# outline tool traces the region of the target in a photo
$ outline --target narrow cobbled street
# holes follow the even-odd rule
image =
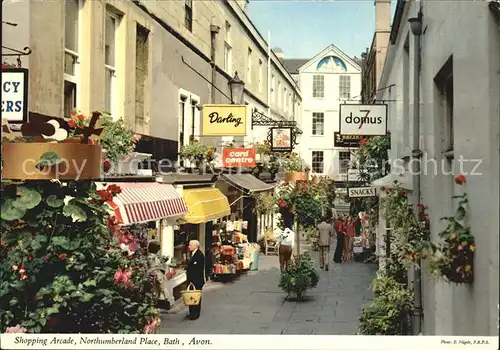
[[[259,271],[252,271],[231,283],[210,282],[204,289],[201,317],[195,321],[184,320],[187,310],[182,304],[162,315],[161,333],[176,334],[196,333],[201,334],[287,334],[352,335],[356,333],[360,313],[364,305],[370,302],[373,294],[368,289],[377,265],[360,263],[334,264],[330,262],[330,271],[320,271],[320,282],[316,288],[308,292],[306,301],[296,302],[285,301],[285,296],[278,286],[279,274],[278,256],[260,256]],[[317,267],[319,256],[317,252],[312,252]],[[302,247],[302,252],[309,248],[305,243]],[[333,255],[333,250],[330,255],[330,260]],[[334,241],[331,248],[335,247]]]

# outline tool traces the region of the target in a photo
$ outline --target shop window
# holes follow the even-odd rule
[[[146,85],[148,76],[149,58],[149,31],[141,25],[137,24],[136,29],[136,64],[135,71],[136,75],[135,90],[135,122],[141,125],[144,123],[145,103],[145,99]]]
[[[322,151],[313,151],[312,154],[312,172],[315,173],[322,174],[324,171],[324,152]]]
[[[76,107],[77,100],[76,97],[77,89],[77,85],[70,81],[66,81],[65,79],[64,84],[64,116],[65,118],[69,118],[71,117],[71,113]]]
[[[349,151],[340,151],[339,154],[339,173],[342,174],[347,174],[350,165],[351,159],[351,155]]]
[[[120,18],[112,12],[108,10],[105,16],[105,45],[104,49],[105,59],[105,111],[112,115],[116,113],[115,109],[116,91],[116,75],[117,39],[117,32]]]
[[[172,261],[177,268],[181,268],[186,267],[189,259],[189,255],[188,246],[190,240],[199,240],[199,229],[198,225],[188,224],[183,224],[174,226],[174,256]]]

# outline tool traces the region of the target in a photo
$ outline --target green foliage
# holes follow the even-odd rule
[[[254,200],[254,204],[253,209],[254,213],[259,214],[267,214],[272,212],[275,208],[276,202],[273,192],[266,191],[268,192],[261,192],[255,193],[251,195]]]
[[[382,214],[385,216],[388,223],[393,229],[391,233],[393,240],[391,246],[391,251],[398,255],[398,260],[407,267],[414,265],[421,259],[426,257],[429,246],[429,240],[430,234],[428,226],[428,219],[425,213],[425,207],[419,203],[419,209],[420,213],[419,218],[415,216],[413,207],[409,201],[407,191],[400,187],[396,182],[394,188],[382,188],[382,191],[386,193],[385,197],[381,199],[381,206]]]
[[[459,200],[455,215],[451,217],[441,218],[447,222],[445,229],[438,234],[445,241],[440,244],[432,244],[431,249],[431,254],[429,260],[429,269],[434,276],[441,277],[445,277],[448,281],[459,284],[464,283],[472,284],[473,280],[473,270],[474,256],[476,248],[474,236],[471,234],[470,229],[466,223],[467,215],[467,211],[466,206],[468,202],[466,193],[462,195],[452,197]]]
[[[371,182],[384,176],[390,171],[390,165],[388,161],[388,151],[391,147],[391,143],[390,134],[383,136],[377,136],[369,139],[361,143],[361,147],[357,153],[357,167],[359,170],[360,176],[360,180],[367,182]]]
[[[62,157],[55,152],[54,151],[50,151],[42,154],[40,158],[35,165],[37,169],[43,169],[44,167],[48,167],[59,164],[63,161]]]
[[[389,276],[380,276],[373,281],[371,289],[375,292],[375,296],[371,304],[363,309],[358,330],[358,334],[365,335],[407,335],[409,330],[409,318],[413,309],[413,293],[407,289],[406,285]]]
[[[286,153],[281,156],[279,161],[281,169],[286,172],[300,172],[305,171],[308,169],[308,165],[306,163],[297,153],[293,152],[291,153]]]
[[[134,132],[129,130],[125,127],[122,119],[115,120],[108,114],[102,114],[100,118],[104,130],[100,143],[103,149],[107,150],[107,157],[112,163],[116,163],[122,157],[134,151],[135,147],[135,136]]]
[[[321,218],[323,209],[322,202],[321,200],[314,191],[310,190],[311,182],[301,182],[294,185],[290,184],[286,184],[282,186],[278,193],[278,205],[281,210],[288,210],[294,213],[294,218],[299,225],[304,228],[315,227]]]
[[[290,267],[281,273],[279,283],[279,287],[290,297],[291,294],[295,294],[297,300],[303,300],[304,294],[308,289],[311,289],[316,287],[319,281],[319,274],[315,268],[314,262],[308,253],[304,253],[299,256],[294,258]]]
[[[198,140],[191,137],[189,144],[182,146],[179,155],[181,159],[188,160],[195,163],[210,162],[214,160],[215,154],[215,149],[204,144],[201,144]]]
[[[135,236],[106,220],[109,210],[102,199],[102,191],[95,192],[93,185],[87,182],[62,183],[46,181],[30,181],[21,185],[11,184],[2,187],[1,207],[0,286],[0,302],[4,311],[0,314],[0,322],[3,332],[9,327],[22,326],[30,333],[142,333],[145,327],[159,317],[150,293],[150,286],[147,274],[147,259],[137,249]]]

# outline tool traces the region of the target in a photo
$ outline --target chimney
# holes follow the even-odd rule
[[[274,52],[278,59],[283,60],[285,57],[283,50],[281,48],[275,47],[277,48],[273,48],[272,51]]]
[[[391,0],[374,0],[375,12],[375,33],[386,32],[390,32],[391,28],[390,29],[391,15]]]

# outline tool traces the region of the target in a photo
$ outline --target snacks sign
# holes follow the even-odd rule
[[[222,159],[223,167],[229,168],[234,167],[256,167],[256,148],[225,148],[223,150]]]
[[[247,132],[247,105],[225,105],[207,104],[203,105],[202,114],[202,136],[245,136]]]

